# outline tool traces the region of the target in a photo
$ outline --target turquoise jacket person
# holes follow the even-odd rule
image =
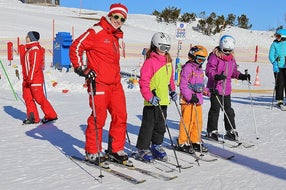
[[[286,54],[286,40],[285,42],[286,36],[286,29],[280,29],[275,33],[276,38],[271,45],[269,51],[269,60],[273,66],[273,72],[277,73],[278,71],[279,73],[279,68],[286,68],[286,62],[285,64]]]

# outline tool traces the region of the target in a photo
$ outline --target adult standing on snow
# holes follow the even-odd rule
[[[275,38],[276,38],[271,45],[269,51],[269,59],[270,61],[273,65],[273,69],[275,81],[275,88],[276,94],[277,106],[279,106],[283,105],[284,95],[283,97],[284,89],[286,94],[286,88],[285,90],[286,84],[286,29],[280,29],[276,31]]]
[[[39,115],[36,103],[40,105],[42,110],[45,115],[43,119],[42,118],[42,123],[46,123],[50,121],[57,120],[57,115],[55,111],[50,103],[45,96],[43,88],[44,78],[43,70],[44,66],[44,53],[43,49],[38,41],[40,38],[40,34],[35,31],[29,31],[26,37],[26,45],[20,45],[20,61],[22,66],[23,84],[22,82],[23,98],[25,102],[27,118],[23,122],[23,124],[30,124],[39,123],[40,121]]]
[[[153,35],[150,47],[146,54],[146,59],[140,71],[140,76],[139,84],[141,93],[144,99],[144,106],[141,126],[138,137],[136,146],[138,149],[138,158],[144,161],[151,162],[154,158],[165,159],[167,155],[162,147],[166,126],[165,120],[167,115],[167,107],[170,103],[169,95],[174,102],[177,98],[177,94],[175,91],[175,86],[173,74],[172,58],[169,53],[171,46],[170,36],[162,32],[158,32]],[[164,115],[164,119],[162,115]]]
[[[120,69],[120,50],[119,39],[123,39],[123,34],[121,27],[126,20],[128,11],[127,7],[122,4],[111,4],[108,15],[101,17],[100,21],[94,25],[76,39],[72,44],[70,48],[70,59],[73,65],[75,72],[79,75],[85,77],[88,86],[89,100],[90,106],[93,110],[93,102],[92,97],[94,97],[95,119],[93,111],[87,120],[86,139],[86,143],[85,147],[86,153],[86,159],[93,163],[97,164],[105,160],[104,154],[102,151],[102,130],[104,126],[108,110],[111,115],[111,120],[109,132],[108,149],[107,154],[119,163],[122,163],[128,159],[127,155],[124,151],[125,140],[126,136],[127,119],[126,102],[125,96],[121,82]],[[84,64],[83,55],[85,53],[87,58],[86,65]],[[92,83],[92,88],[91,90],[90,83]]]
[[[228,117],[228,119],[224,114],[224,121],[226,133],[226,137],[227,137],[233,140],[238,140],[238,132],[236,131],[235,118],[235,113],[231,105],[231,89],[232,91],[231,82],[233,77],[240,80],[246,80],[250,81],[250,74],[243,74],[237,70],[237,65],[234,56],[235,41],[234,37],[229,35],[225,35],[221,37],[219,45],[210,53],[206,67],[206,75],[208,79],[207,87],[212,91],[210,99],[211,103],[211,106],[209,110],[208,115],[207,129],[208,137],[218,140],[219,135],[218,132],[218,121],[221,105],[222,104],[224,110]]]

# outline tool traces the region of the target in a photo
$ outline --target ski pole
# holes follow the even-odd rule
[[[253,118],[255,127],[256,139],[259,139],[258,134],[257,126],[256,121],[256,119],[254,111],[253,103],[252,98],[253,100],[251,93],[250,85],[251,83],[249,78],[247,78],[248,83],[248,87],[250,99],[252,111]],[[247,75],[248,75],[248,71],[246,68],[245,73]]]
[[[131,142],[127,129],[126,130],[126,137],[129,144],[131,148],[131,150],[132,154],[131,152],[132,156],[135,152],[136,151],[132,150],[133,148],[133,144],[132,146]]]
[[[194,103],[194,107],[196,118],[196,123],[198,134],[200,145],[200,155],[203,156],[202,149],[201,134],[198,123],[198,115],[196,103]]]
[[[166,118],[164,114],[160,104],[158,102],[158,106],[160,111],[165,124],[166,128],[168,132],[169,137],[173,150],[175,158],[177,163],[177,167],[179,168],[179,172],[181,173],[181,169],[177,156],[174,146],[174,145],[170,131],[166,121]],[[155,90],[156,89],[152,90],[153,95],[156,96],[157,96]]]
[[[179,109],[179,107],[176,101],[174,101],[178,112],[180,117],[180,122],[181,120],[184,128],[184,130],[187,136],[189,142],[192,149],[194,150],[189,133],[186,127],[186,125],[184,121],[181,113]],[[196,154],[195,151],[194,152],[194,154],[196,158],[196,160],[195,160],[198,164],[200,167],[199,159],[198,159]]]
[[[95,109],[94,94],[96,92],[96,88],[94,84],[94,89],[93,87],[93,83],[95,84],[95,78],[94,80],[90,79],[90,91],[92,102],[92,109],[94,121],[95,130],[96,134],[96,142],[98,150],[98,164],[100,173],[99,177],[101,178],[105,176],[102,173],[102,169],[100,165],[101,164],[100,155],[100,149],[98,135],[99,137],[98,133],[98,129],[96,125],[96,113]]]
[[[46,99],[47,97],[47,92],[45,80],[43,77],[44,81],[43,79],[43,84],[45,95]]]
[[[16,92],[15,92],[13,87],[11,83],[7,73],[3,64],[1,60],[0,61],[1,65],[4,71],[6,77],[10,86],[10,88],[11,88],[13,93],[16,100],[17,101],[18,100],[16,94]]]

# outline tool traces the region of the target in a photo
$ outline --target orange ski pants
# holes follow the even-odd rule
[[[187,104],[182,104],[181,107],[182,114],[182,118],[180,120],[179,130],[179,134],[178,143],[180,144],[189,143],[187,144],[193,143],[197,143],[201,141],[202,121],[202,107],[201,105]],[[189,142],[189,140],[188,135],[189,135],[191,142]]]

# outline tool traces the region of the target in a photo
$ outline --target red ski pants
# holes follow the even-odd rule
[[[124,149],[126,134],[127,121],[126,102],[125,95],[121,83],[114,85],[106,85],[96,83],[96,92],[94,96],[95,119],[92,111],[92,112],[87,121],[88,125],[86,131],[86,141],[85,150],[89,153],[93,154],[99,152],[97,151],[102,151],[102,133],[105,123],[107,116],[107,111],[110,113],[111,117],[108,140],[106,139],[108,142],[108,148],[114,153]],[[90,94],[89,99],[89,104],[92,110],[93,109],[92,101],[92,97]],[[98,132],[96,135],[96,127]]]
[[[31,86],[29,87],[23,86],[23,98],[25,102],[26,106],[26,110],[27,118],[29,118],[32,112],[34,116],[34,120],[37,124],[40,120],[38,110],[36,104],[36,103],[39,104],[42,110],[45,115],[44,117],[47,119],[52,119],[57,117],[57,115],[55,111],[49,101],[45,97],[42,85],[38,85],[40,86]]]

